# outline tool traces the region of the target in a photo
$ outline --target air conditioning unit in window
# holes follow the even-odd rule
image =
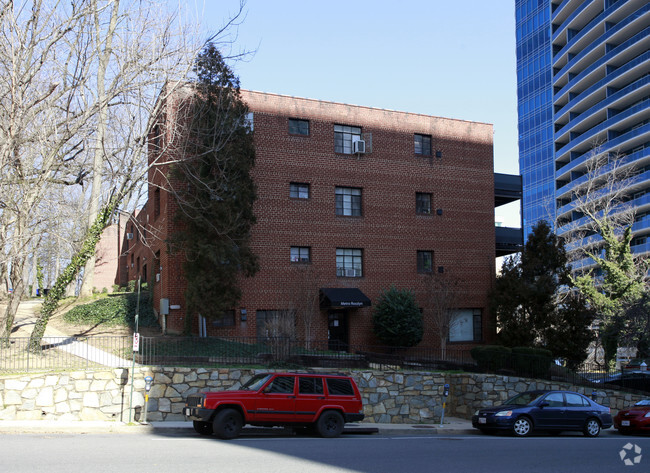
[[[362,154],[366,152],[366,144],[364,140],[360,140],[353,142],[353,152],[356,154]]]
[[[133,238],[133,233],[126,233],[126,239],[128,240],[132,240]]]

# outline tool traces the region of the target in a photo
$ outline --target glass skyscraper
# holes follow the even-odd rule
[[[542,219],[549,221],[559,236],[583,216],[574,210],[575,189],[587,178],[588,160],[594,156],[594,146],[599,145],[598,152],[625,155],[625,165],[634,166],[636,175],[626,188],[626,199],[636,210],[632,246],[634,253],[650,252],[650,97],[650,2],[644,0],[516,0],[516,19],[520,170],[523,184],[523,213],[524,235],[528,235],[535,223]]]

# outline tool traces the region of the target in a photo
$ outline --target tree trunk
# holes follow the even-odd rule
[[[105,84],[106,73],[112,52],[112,42],[118,18],[120,1],[114,0],[109,26],[105,38],[101,33],[101,26],[99,20],[99,11],[96,0],[93,0],[93,8],[95,12],[95,27],[97,38],[97,50],[102,51],[99,60],[97,75],[97,99],[100,106],[96,128],[93,168],[93,173],[88,220],[89,228],[96,219],[99,207],[104,165],[104,148],[107,124],[108,110],[107,96]],[[94,252],[88,259],[85,265],[80,296],[88,296],[92,294],[93,290],[96,259]]]
[[[2,338],[3,342],[8,343],[12,331],[17,310],[25,291],[25,287],[23,275],[24,265],[24,258],[18,257],[12,261],[11,267],[10,282],[13,290],[9,295],[9,301],[5,313],[3,333]]]
[[[34,353],[40,353],[41,349],[41,342],[50,318],[58,307],[59,302],[65,295],[67,287],[74,279],[80,270],[85,264],[92,254],[94,255],[97,244],[103,231],[110,221],[112,215],[120,201],[120,197],[117,196],[112,198],[101,210],[98,214],[97,218],[86,234],[83,241],[82,246],[78,253],[73,256],[71,260],[48,293],[42,305],[40,313],[30,338],[29,349]]]

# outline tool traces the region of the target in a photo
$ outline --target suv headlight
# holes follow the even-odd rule
[[[508,410],[506,411],[500,411],[495,414],[496,417],[508,417],[512,416],[512,410]]]

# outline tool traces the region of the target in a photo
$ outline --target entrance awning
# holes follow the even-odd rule
[[[371,300],[357,288],[320,288],[320,308],[353,308],[371,306]]]

